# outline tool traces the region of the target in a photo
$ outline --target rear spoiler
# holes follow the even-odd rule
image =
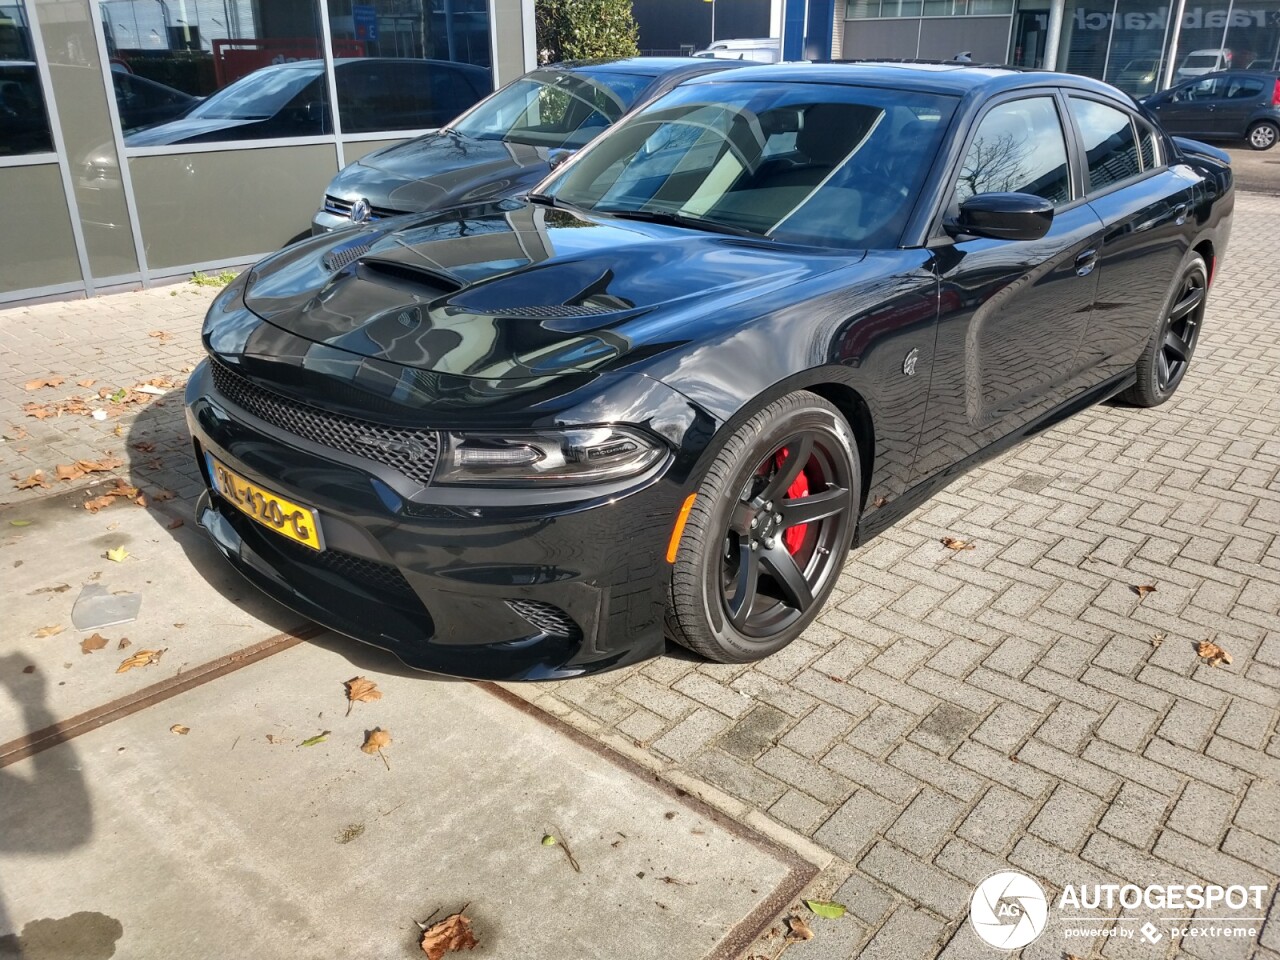
[[[1231,157],[1226,151],[1197,140],[1174,136],[1172,139],[1179,152],[1184,155],[1204,157],[1229,166],[1231,162]]]

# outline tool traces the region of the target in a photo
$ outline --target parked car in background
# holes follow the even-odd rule
[[[777,38],[757,38],[753,39],[727,39],[713,42],[708,48],[694,53],[695,57],[736,60],[763,63],[774,63],[781,60],[781,40]]]
[[[482,678],[548,680],[612,669],[663,653],[667,636],[712,661],[747,663],[783,649],[818,617],[853,549],[904,518],[961,473],[1108,397],[1155,408],[1177,392],[1195,356],[1212,282],[1228,244],[1234,198],[1229,164],[1215,147],[1174,141],[1146,120],[1128,94],[1086,77],[959,64],[867,63],[765,65],[693,79],[631,113],[525,195],[374,223],[298,242],[245,272],[213,301],[201,334],[208,354],[186,384],[187,419],[204,485],[195,518],[232,565],[270,596],[334,629],[390,650],[418,669]]]
[[[514,195],[540,181],[550,170],[553,150],[557,159],[589,142],[634,106],[656,97],[686,78],[741,65],[688,58],[642,58],[556,63],[530,72],[491,95],[442,130],[370,153],[341,170],[326,189],[321,208],[313,217],[312,232],[317,233],[409,212],[420,212],[457,203]]]
[[[180,118],[129,134],[125,139],[127,147],[322,135],[333,132],[333,124],[322,60],[305,60],[264,67],[230,84],[201,101]],[[468,64],[444,61],[392,58],[341,58],[334,61],[335,78],[344,134],[409,128],[422,129],[440,126],[487,94],[491,88],[490,71]]]
[[[1232,64],[1233,54],[1231,50],[1222,48],[1211,48],[1194,50],[1189,53],[1175,72],[1175,81],[1180,81],[1213,72],[1229,69]]]
[[[113,68],[111,74],[123,133],[127,135],[135,130],[171,120],[184,115],[198,104],[201,100],[169,86]]]
[[[1147,98],[1143,102],[1169,133],[1204,140],[1244,140],[1255,150],[1269,150],[1280,140],[1280,71],[1224,71],[1194,79]]]
[[[1113,81],[1115,86],[1124,91],[1138,97],[1153,93],[1159,86],[1164,65],[1164,60],[1157,58],[1139,58],[1128,61],[1117,74]]]

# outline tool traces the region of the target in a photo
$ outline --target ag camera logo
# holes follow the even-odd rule
[[[1046,926],[1049,908],[1048,899],[1043,889],[1034,879],[1016,871],[1004,871],[992,875],[978,885],[970,901],[970,922],[975,932],[981,940],[990,946],[1005,950],[1015,950],[1030,944],[1040,936]]]

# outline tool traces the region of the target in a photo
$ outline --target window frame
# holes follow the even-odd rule
[[[1067,203],[1054,207],[1054,217],[1087,202],[1082,173],[1081,141],[1073,119],[1069,117],[1063,89],[1055,86],[1029,86],[1007,91],[988,100],[970,123],[962,142],[944,169],[931,227],[926,236],[926,246],[947,245],[955,242],[944,226],[954,195],[954,187],[977,133],[983,122],[993,110],[1019,100],[1045,98],[1052,100],[1062,130],[1068,165],[1068,176],[1072,197]]]
[[[1081,166],[1080,174],[1084,190],[1082,197],[1086,201],[1105,196],[1115,191],[1138,183],[1165,168],[1165,151],[1160,137],[1156,135],[1157,151],[1157,164],[1148,169],[1143,163],[1137,122],[1141,117],[1123,104],[1092,92],[1070,88],[1063,90],[1065,109],[1073,130]],[[1137,173],[1099,188],[1093,188],[1083,136],[1070,103],[1071,99],[1087,100],[1112,109],[1127,117],[1134,142],[1139,169]]]

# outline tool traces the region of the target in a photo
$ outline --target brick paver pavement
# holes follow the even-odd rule
[[[1151,412],[1110,405],[1088,411],[970,474],[851,557],[830,607],[801,640],[752,667],[705,664],[678,652],[624,671],[562,683],[520,687],[517,691],[688,789],[816,854],[833,858],[814,888],[849,905],[850,917],[816,922],[817,938],[788,948],[788,958],[904,958],[993,956],[964,923],[974,884],[998,869],[1018,869],[1040,879],[1052,897],[1065,885],[1094,882],[1268,884],[1258,936],[1232,940],[1041,939],[1021,953],[1027,957],[1127,957],[1280,958],[1280,733],[1280,325],[1275,253],[1280,247],[1280,197],[1240,195],[1230,256],[1215,286],[1196,360],[1175,401]],[[136,480],[195,490],[177,402],[145,406],[127,437],[152,436],[157,452],[127,449],[113,427],[74,415],[39,422],[16,413],[16,404],[86,391],[22,389],[25,380],[53,372],[123,386],[179,370],[199,355],[194,339],[207,291],[183,288],[0,311],[5,433],[20,424],[30,436],[0,446],[5,476],[106,450],[128,455]],[[1207,666],[1194,647],[1208,637],[1231,653],[1231,665]],[[953,553],[938,543],[946,534],[973,541],[976,549]],[[1116,907],[1107,914],[1136,922],[1146,914]],[[1141,598],[1132,588],[1143,583],[1158,587]],[[3,500],[42,494],[9,490]],[[773,957],[777,942],[756,948]]]

